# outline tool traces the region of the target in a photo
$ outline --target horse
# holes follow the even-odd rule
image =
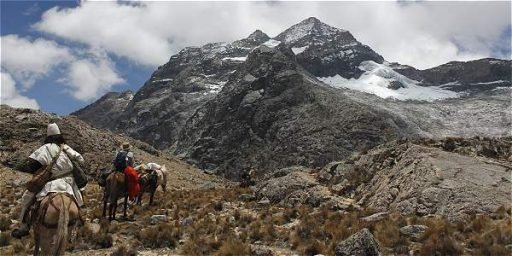
[[[63,255],[67,245],[68,239],[73,228],[68,228],[82,221],[79,208],[76,202],[72,196],[63,192],[59,192],[57,193],[52,193],[42,199],[39,207],[36,213],[34,225],[34,234],[35,244],[34,255]]]
[[[163,192],[166,193],[167,179],[167,170],[165,166],[166,165],[162,165],[161,169],[152,171],[152,172],[140,175],[139,182],[141,189],[138,196],[137,200],[137,204],[140,205],[142,204],[142,197],[144,193],[150,193],[150,200],[149,205],[153,205],[153,201],[154,195],[156,191],[159,186],[161,187]]]
[[[117,203],[119,198],[124,197],[124,212],[123,216],[126,220],[127,216],[128,192],[127,193],[128,188],[127,181],[124,173],[122,172],[114,171],[110,174],[109,174],[106,180],[103,199],[104,203],[103,208],[103,212],[102,216],[105,218],[106,217],[107,203],[109,204],[109,221],[115,220],[116,213],[118,204]]]

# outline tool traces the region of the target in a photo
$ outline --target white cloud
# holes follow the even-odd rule
[[[147,26],[145,21],[151,13],[145,11],[144,7],[128,5],[123,5],[112,2],[93,3],[85,2],[79,7],[72,9],[59,9],[56,7],[49,10],[43,14],[42,21],[34,25],[36,29],[68,39],[88,44],[93,47],[102,47],[119,56],[124,57],[141,64],[148,65],[156,65],[165,62],[168,58],[171,52],[170,46],[164,33],[155,33],[155,29]],[[153,27],[160,26],[161,31],[165,29],[165,24],[152,24]]]
[[[9,73],[18,81],[23,85],[23,89],[27,89],[31,87],[35,81],[46,76],[51,72],[53,68],[63,63],[68,62],[74,58],[67,48],[59,45],[53,41],[46,40],[41,38],[31,41],[25,38],[21,38],[16,35],[7,35],[1,37],[1,67]]]
[[[11,75],[7,73],[1,72],[0,71],[1,81],[0,85],[1,89],[0,100],[0,104],[6,104],[13,107],[39,109],[39,106],[36,100],[20,95],[15,86],[15,82]]]
[[[88,58],[77,60],[70,64],[69,71],[66,77],[60,81],[68,87],[71,95],[78,100],[89,101],[96,99],[100,96],[111,90],[112,86],[125,82],[116,72],[112,62],[110,60],[106,55],[107,54],[97,51],[91,51],[92,56],[88,56]]]
[[[504,28],[510,24],[510,2],[419,2],[404,4],[393,2],[148,2],[133,4],[114,2],[85,2],[79,7],[62,9],[54,8],[45,12],[40,22],[34,25],[35,29],[70,40],[105,49],[110,53],[126,58],[137,63],[154,67],[165,63],[172,54],[184,47],[218,41],[232,41],[246,36],[256,29],[260,29],[272,36],[308,17],[314,16],[330,25],[351,31],[357,39],[370,46],[388,60],[423,68],[441,64],[451,60],[465,60],[490,56],[491,47],[498,39]]]
[[[11,102],[25,102],[31,106],[37,106],[32,104],[34,101],[19,95],[17,91],[25,91],[29,89],[40,79],[45,77],[56,71],[55,75],[65,77],[59,81],[67,88],[65,91],[78,100],[89,101],[97,98],[109,90],[115,85],[125,81],[116,73],[114,64],[105,52],[96,48],[89,50],[73,49],[60,45],[55,42],[40,38],[32,41],[25,38],[21,38],[16,35],[2,36],[2,55],[1,64],[2,70],[8,72],[3,77],[2,84],[5,80],[6,86],[2,87],[3,100]],[[23,85],[20,89],[15,87],[16,81]]]

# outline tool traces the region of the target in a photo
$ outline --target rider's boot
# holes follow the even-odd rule
[[[15,238],[20,239],[25,236],[29,235],[30,231],[29,214],[28,214],[32,204],[35,198],[35,194],[28,191],[25,191],[25,192],[22,197],[21,202],[21,210],[19,219],[21,223],[20,227],[12,231],[11,236]]]

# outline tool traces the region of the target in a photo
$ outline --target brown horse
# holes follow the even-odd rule
[[[127,214],[127,209],[128,195],[127,190],[128,186],[127,185],[127,181],[124,173],[122,172],[114,171],[107,177],[106,181],[103,200],[104,200],[103,212],[102,216],[106,217],[107,202],[109,205],[109,221],[115,220],[115,216],[117,209],[118,199],[124,197],[124,214],[123,216],[126,220]]]
[[[34,234],[35,244],[34,255],[63,255],[67,245],[69,235],[71,234],[72,228],[68,227],[81,222],[79,208],[74,199],[69,194],[60,192],[50,194],[43,199],[38,210],[34,225]]]

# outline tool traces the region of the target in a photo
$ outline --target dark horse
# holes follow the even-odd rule
[[[127,216],[128,190],[127,180],[123,172],[114,171],[109,174],[106,180],[103,199],[104,201],[103,212],[102,216],[106,217],[107,202],[109,205],[109,221],[115,220],[115,216],[118,204],[118,199],[124,197],[124,212],[123,216],[126,220]]]
[[[150,200],[149,205],[152,205],[155,192],[158,187],[161,186],[163,192],[166,193],[167,177],[167,170],[165,164],[159,170],[155,170],[149,173],[144,174],[139,176],[139,182],[141,189],[138,196],[137,200],[137,204],[140,205],[142,204],[142,197],[144,193],[150,193]]]

